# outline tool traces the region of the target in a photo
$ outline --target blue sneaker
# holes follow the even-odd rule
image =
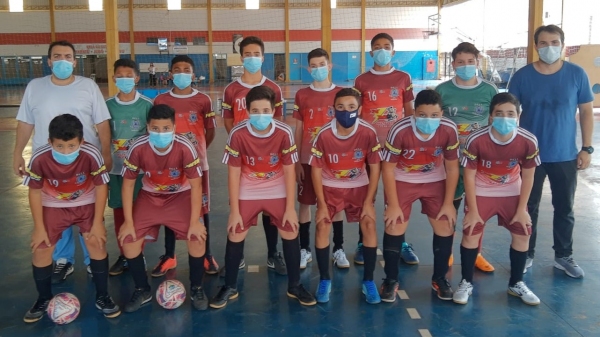
[[[354,259],[354,263],[359,265],[363,265],[364,263],[363,248],[363,244],[361,243],[359,243],[356,249]]]
[[[401,259],[407,264],[414,265],[419,264],[419,259],[414,252],[414,251],[411,244],[407,244],[406,242],[403,242],[401,252]]]
[[[362,287],[362,291],[366,298],[367,303],[372,304],[376,304],[381,302],[381,299],[376,285],[375,285],[374,281],[363,281]]]
[[[329,295],[331,291],[331,280],[321,280],[318,286],[315,296],[318,303],[327,303],[329,300]]]

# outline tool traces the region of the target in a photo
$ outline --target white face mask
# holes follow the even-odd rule
[[[540,58],[543,62],[548,64],[552,64],[559,60],[560,56],[561,56],[562,46],[549,46],[538,49],[538,53]]]

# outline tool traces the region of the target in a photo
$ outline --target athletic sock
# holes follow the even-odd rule
[[[452,248],[454,235],[444,237],[433,234],[433,244],[434,264],[433,281],[441,278],[445,278],[449,268],[448,263],[449,258],[452,253]]]
[[[330,245],[324,248],[315,248],[315,252],[321,280],[330,280],[329,268],[330,258]]]
[[[175,232],[169,228],[165,226],[164,225],[165,235],[165,256],[172,258],[176,257],[175,256],[175,247],[176,241]]]
[[[343,249],[343,244],[344,240],[343,233],[343,221],[333,221],[332,225],[333,229],[333,240],[334,246],[333,250],[334,252],[340,249]]]
[[[277,248],[278,230],[276,226],[272,226],[270,216],[266,215],[263,213],[262,217],[263,227],[265,233],[266,241],[267,241],[268,257],[270,258],[275,256],[277,252]]]
[[[385,262],[384,267],[385,274],[387,279],[398,280],[400,253],[401,247],[404,240],[404,235],[395,236],[390,234],[384,233],[383,242],[383,257]]]
[[[237,288],[237,281],[239,269],[239,265],[243,256],[243,253],[245,240],[238,242],[233,242],[228,239],[226,244],[225,265],[226,270],[225,279],[225,285],[233,288]]]
[[[363,281],[372,281],[375,268],[377,252],[376,254],[377,247],[367,247],[363,245],[364,267],[364,272]]]
[[[118,237],[119,233],[121,227],[124,222],[124,213],[123,208],[114,208],[113,211],[114,226],[116,237]],[[121,245],[120,240],[117,240],[117,244],[119,248],[120,252],[120,256],[124,256],[124,253]]]
[[[32,265],[33,271],[33,276],[36,286],[38,293],[38,298],[44,300],[53,298],[51,286],[51,278],[53,270],[53,265],[51,264],[45,267],[37,267]]]
[[[311,222],[309,221],[310,222],[300,223],[299,226],[299,240],[301,249],[306,249],[304,250],[310,251],[310,228]]]
[[[90,266],[92,273],[93,277],[93,281],[96,287],[96,298],[103,296],[108,295],[108,275],[109,265],[108,254],[104,259],[100,260],[90,259]]]
[[[136,289],[143,289],[150,290],[150,286],[147,279],[145,262],[143,253],[140,253],[138,256],[132,259],[127,259],[128,265],[129,270],[133,278]]]
[[[523,271],[525,267],[527,256],[527,251],[523,252],[515,250],[511,246],[509,256],[510,254],[511,271],[511,275],[509,283],[509,286],[514,286],[517,282],[522,281],[523,277]]]
[[[282,238],[282,245],[285,262],[287,267],[288,279],[288,288],[292,288],[296,286],[300,283],[300,247],[298,239],[287,240]]]
[[[462,278],[471,283],[473,279],[474,267],[478,252],[478,248],[469,249],[461,245],[460,247],[461,259]],[[447,265],[447,259],[446,262]]]
[[[363,243],[363,234],[361,229],[359,225],[359,238],[358,243],[359,245]]]
[[[202,284],[204,273],[204,265],[205,255],[198,257],[194,257],[188,254],[189,255],[190,281],[190,286],[195,287],[202,286]]]
[[[204,225],[206,229],[206,233],[205,250],[205,257],[211,256],[212,255],[210,249],[210,234],[209,227],[210,223],[209,214],[207,213],[203,215]]]

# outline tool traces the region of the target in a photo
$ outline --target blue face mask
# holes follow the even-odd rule
[[[382,67],[390,63],[392,59],[392,51],[383,49],[381,49],[373,51],[373,55],[374,61],[378,66]]]
[[[58,60],[56,61],[52,61],[52,71],[55,77],[62,80],[69,78],[72,75],[73,71],[73,63],[69,61],[65,60]]]
[[[415,117],[415,123],[418,130],[424,134],[430,134],[434,133],[439,126],[441,121],[441,118],[429,118]]]
[[[156,148],[160,149],[165,148],[169,146],[173,140],[174,136],[174,132],[173,131],[169,132],[165,132],[161,133],[157,132],[149,131],[149,138],[150,144]]]
[[[173,82],[176,87],[181,90],[182,90],[190,86],[192,82],[192,74],[180,73],[173,75]]]
[[[540,58],[543,62],[548,64],[552,64],[559,60],[560,56],[561,56],[562,46],[547,46],[549,47],[544,47],[539,49],[538,52]]]
[[[337,121],[342,127],[347,128],[354,126],[358,117],[358,108],[357,110],[351,111],[339,110],[335,110],[335,117]]]
[[[246,70],[252,74],[256,73],[261,69],[262,65],[262,58],[260,57],[245,57],[243,60],[243,65]]]
[[[249,119],[250,123],[253,127],[259,131],[262,131],[266,129],[271,124],[273,119],[273,115],[271,114],[249,114]]]
[[[135,85],[135,79],[133,78],[128,78],[122,77],[124,78],[116,78],[116,87],[122,92],[126,94],[128,94],[134,89]]]
[[[494,117],[492,122],[492,126],[496,131],[502,135],[506,135],[514,131],[518,126],[517,120],[516,118],[504,117]]]
[[[63,154],[53,149],[52,150],[52,155],[55,161],[63,165],[69,165],[75,161],[79,154],[80,150],[78,147],[78,149],[71,153],[67,154]]]
[[[311,75],[313,79],[317,82],[321,82],[327,80],[329,71],[328,66],[322,66],[324,67],[311,68]]]
[[[477,69],[476,65],[464,65],[466,66],[462,66],[456,67],[455,72],[458,77],[465,81],[467,81],[471,79],[475,76],[476,76]]]

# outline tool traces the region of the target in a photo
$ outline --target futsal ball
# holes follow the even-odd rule
[[[176,280],[166,280],[160,284],[157,290],[156,294],[156,298],[159,305],[166,309],[175,309],[179,307],[185,301],[186,295],[185,287],[180,281]]]
[[[80,312],[80,303],[77,297],[70,293],[58,293],[49,303],[47,309],[47,313],[50,319],[55,323],[61,325],[70,323],[75,320],[78,316]]]

